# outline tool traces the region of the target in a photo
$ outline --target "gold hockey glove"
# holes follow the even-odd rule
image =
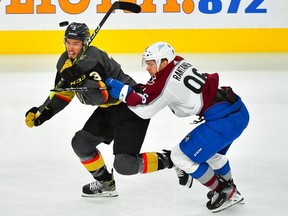
[[[39,108],[35,107],[34,107],[27,111],[25,117],[26,115],[25,121],[26,125],[31,128],[34,126],[38,126],[45,122],[46,120],[50,119],[53,115],[53,110],[54,109],[45,107],[44,111],[40,114],[41,113],[38,113]]]

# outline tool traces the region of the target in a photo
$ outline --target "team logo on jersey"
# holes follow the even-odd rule
[[[75,80],[70,82],[70,86],[81,84],[86,78],[86,75],[85,74]]]
[[[79,60],[80,62],[80,60],[83,61],[89,57],[85,54],[83,56],[82,54]]]
[[[188,142],[190,138],[190,132],[189,135],[188,133],[184,139],[185,142]]]
[[[147,83],[147,85],[151,85],[155,84],[156,76],[154,75],[153,74]]]
[[[173,61],[174,65],[176,65],[180,62],[175,60]]]

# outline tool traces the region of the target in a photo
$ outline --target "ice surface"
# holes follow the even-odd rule
[[[76,131],[80,129],[96,107],[86,106],[75,100],[63,111],[40,127],[31,129],[25,126],[24,117],[27,110],[44,102],[53,86],[57,55],[0,55],[0,62],[0,187],[0,216],[78,216],[82,215],[115,216],[160,216],[196,216],[212,215],[205,207],[207,189],[195,181],[191,189],[180,187],[174,170],[166,170],[145,175],[123,176],[114,171],[119,198],[84,198],[80,197],[82,185],[94,180],[80,163],[69,144]],[[218,215],[246,215],[252,216],[275,215],[282,216],[287,215],[288,192],[288,122],[288,95],[288,53],[235,54],[189,54],[185,53],[181,55],[189,60],[202,72],[219,72],[221,85],[230,85],[242,98],[250,112],[251,118],[250,124],[243,134],[232,146],[228,154],[235,182],[245,199],[245,204],[236,206]],[[169,149],[178,143],[195,126],[190,123],[196,118],[175,118],[169,109],[164,109],[152,119],[142,151],[160,151],[164,148]],[[124,71],[140,82],[145,82],[148,78],[148,73],[141,66],[141,54],[130,55],[118,54],[112,56],[121,63]],[[112,146],[102,144],[99,148],[110,170],[113,162]]]

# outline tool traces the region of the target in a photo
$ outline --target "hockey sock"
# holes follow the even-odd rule
[[[112,178],[112,174],[108,172],[107,168],[106,167],[105,165],[104,167],[100,168],[100,169],[93,173],[92,174],[95,179],[99,181],[110,181]],[[97,172],[97,176],[96,174]]]
[[[111,175],[107,170],[104,160],[100,152],[100,151],[97,150],[97,154],[92,158],[88,160],[81,160],[81,162],[88,171],[92,174],[95,179],[100,181],[103,180],[111,180]]]
[[[214,191],[217,190],[220,185],[219,181],[215,173],[210,166],[206,163],[200,163],[196,171],[191,174],[193,178],[199,181],[200,183],[209,188],[209,189]]]
[[[143,165],[143,169],[142,173],[148,173],[153,172],[164,169],[164,168],[168,168],[170,164],[169,165],[169,160],[164,154],[155,152],[147,152],[140,155],[142,157]]]
[[[209,165],[214,171],[218,177],[221,176],[227,181],[232,178],[231,170],[228,158],[224,155],[218,154],[218,153],[216,154],[210,158],[207,162]]]

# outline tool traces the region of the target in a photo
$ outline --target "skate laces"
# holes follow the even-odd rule
[[[210,200],[211,205],[215,204],[217,205],[216,203],[222,202],[222,198],[223,200],[224,201],[229,200],[231,198],[235,191],[235,188],[228,183],[227,181],[220,177],[221,186],[220,187],[218,190],[214,191],[213,195]]]
[[[224,199],[225,201],[230,199],[232,197],[236,190],[235,188],[229,185],[225,185],[222,190],[218,191],[215,191],[211,199],[211,204],[213,205],[215,203],[219,202],[219,199]],[[221,194],[221,198],[220,196]]]
[[[220,193],[216,192],[214,192],[213,197],[211,199],[211,203],[212,205],[219,199]]]
[[[180,167],[175,166],[175,170],[178,177],[179,178],[184,177],[185,176],[185,172],[179,168]]]
[[[90,189],[91,191],[95,191],[101,189],[101,188],[103,185],[103,183],[99,181],[95,181],[95,182],[90,183]]]

